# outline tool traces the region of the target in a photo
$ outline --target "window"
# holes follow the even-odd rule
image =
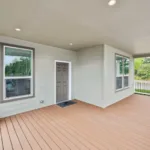
[[[3,46],[3,76],[3,99],[6,100],[13,100],[18,98],[29,97],[33,96],[33,50],[29,49],[21,48],[17,47],[5,46],[7,45]]]
[[[124,87],[128,87],[129,85],[129,65],[130,59],[126,57],[124,57]]]
[[[129,85],[129,71],[130,59],[127,57],[122,56],[120,55],[116,55],[115,60],[116,58],[116,90],[120,90],[128,87]]]

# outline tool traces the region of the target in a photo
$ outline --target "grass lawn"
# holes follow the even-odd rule
[[[140,89],[135,89],[135,92],[147,94],[150,94],[150,90]]]

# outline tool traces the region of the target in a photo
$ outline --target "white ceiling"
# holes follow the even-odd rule
[[[81,48],[86,47],[103,44],[103,43],[108,44],[117,48],[120,48],[131,53],[137,54],[140,53],[146,53],[150,52],[150,0],[117,0],[117,4],[113,7],[108,7],[108,0],[0,0],[0,35],[4,35],[13,37],[25,40],[44,44],[58,47],[73,50],[77,50]],[[20,32],[16,32],[15,29],[17,26],[23,30]],[[69,45],[70,42],[73,43],[73,47]]]

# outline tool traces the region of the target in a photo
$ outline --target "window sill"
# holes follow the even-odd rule
[[[17,98],[18,97],[7,99],[6,99],[0,102],[1,103],[7,103],[12,102],[25,100],[34,98],[36,96],[32,95],[30,96],[19,97]]]
[[[115,91],[116,93],[122,91],[123,91],[130,88],[130,86],[129,86],[127,87],[126,87],[119,89]]]

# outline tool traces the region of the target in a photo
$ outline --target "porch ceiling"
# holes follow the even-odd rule
[[[150,10],[149,8],[150,4],[150,0],[117,0],[117,4],[113,7],[107,6],[108,0],[79,0],[81,1],[73,0],[30,0],[23,0],[25,1],[17,0],[0,0],[0,35],[4,35],[35,42],[49,45],[63,48],[71,50],[77,50],[84,47],[87,47],[104,43],[134,54],[144,53],[148,53],[150,48],[150,22],[149,18]],[[20,32],[16,32],[14,29],[18,27],[23,30]],[[70,46],[69,43],[73,43],[73,46]]]

